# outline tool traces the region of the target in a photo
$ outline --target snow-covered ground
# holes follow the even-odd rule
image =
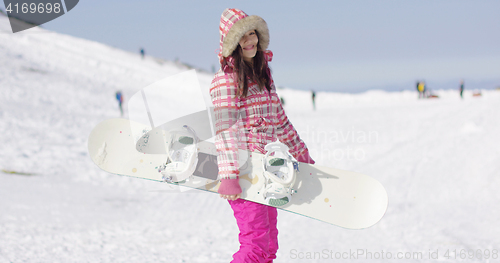
[[[92,128],[103,120],[120,116],[115,96],[116,90],[121,90],[126,100],[142,88],[165,77],[188,70],[174,63],[149,57],[144,60],[138,55],[93,42],[35,28],[16,34],[0,33],[0,170],[32,174],[28,175],[0,172],[0,263],[7,262],[229,262],[233,253],[238,249],[237,228],[229,205],[215,194],[199,192],[174,193],[165,189],[165,184],[107,174],[93,164],[87,153],[87,138]],[[309,92],[284,89],[277,92],[285,98],[287,114],[309,147],[317,164],[365,173],[381,181],[389,193],[389,208],[384,218],[375,226],[362,230],[348,230],[282,211],[279,215],[280,247],[277,262],[385,262],[389,261],[416,262],[452,262],[461,261],[498,262],[500,249],[500,91],[483,91],[483,97],[473,97],[469,90],[461,100],[457,91],[436,91],[440,99],[418,100],[415,91],[395,92],[371,91],[361,94],[317,93],[317,110],[313,111]],[[211,75],[197,72],[202,87],[208,87]],[[0,25],[9,25],[5,20]]]

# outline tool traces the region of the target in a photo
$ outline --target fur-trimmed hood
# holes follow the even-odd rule
[[[249,16],[241,10],[233,8],[227,8],[222,13],[219,27],[220,33],[220,51],[218,55],[221,65],[225,64],[224,60],[229,57],[236,48],[242,36],[250,30],[255,29],[259,34],[259,45],[262,50],[267,50],[269,43],[269,31],[266,22],[260,17],[255,15]]]

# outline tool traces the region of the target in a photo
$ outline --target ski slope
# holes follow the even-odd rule
[[[92,128],[100,121],[120,116],[114,92],[122,90],[125,101],[142,88],[165,77],[188,70],[184,66],[150,57],[143,59],[139,55],[89,41],[34,28],[18,34],[0,33],[0,169],[5,171],[0,173],[0,262],[229,262],[233,253],[238,249],[238,231],[229,204],[214,194],[190,191],[181,193],[164,184],[107,174],[94,165],[87,154],[87,138]],[[311,155],[318,164],[365,173],[382,182],[389,194],[389,208],[384,218],[375,226],[359,231],[347,230],[282,211],[279,215],[280,245],[277,262],[385,262],[389,261],[416,262],[498,262],[500,246],[500,191],[500,91],[485,90],[482,97],[473,97],[469,89],[461,100],[456,90],[438,90],[439,99],[419,100],[415,91],[395,92],[371,91],[359,94],[317,92],[317,110],[313,111],[309,92],[282,88],[278,92],[285,100],[285,110],[311,151]],[[199,83],[208,89],[212,75],[198,71]],[[466,252],[474,250],[473,258]],[[175,111],[186,110],[176,106]],[[5,20],[0,25],[9,25]]]

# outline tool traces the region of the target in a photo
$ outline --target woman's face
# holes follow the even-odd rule
[[[257,52],[258,38],[257,34],[255,30],[251,30],[247,32],[246,32],[244,36],[240,39],[239,44],[242,49],[243,57],[244,60],[248,62],[252,62],[253,58],[256,54]]]

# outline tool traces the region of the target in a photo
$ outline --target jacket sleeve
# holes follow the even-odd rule
[[[286,115],[280,100],[278,98],[278,111],[277,115],[278,117],[277,134],[279,141],[283,143],[289,147],[289,151],[296,159],[300,156],[309,152],[305,144],[298,134],[294,127]]]
[[[238,166],[238,124],[239,98],[237,95],[237,88],[236,84],[230,76],[221,72],[217,73],[212,81],[210,91],[211,99],[214,107],[215,119],[215,129],[216,133],[215,144],[218,156],[219,179],[234,179],[238,178],[239,173]]]

